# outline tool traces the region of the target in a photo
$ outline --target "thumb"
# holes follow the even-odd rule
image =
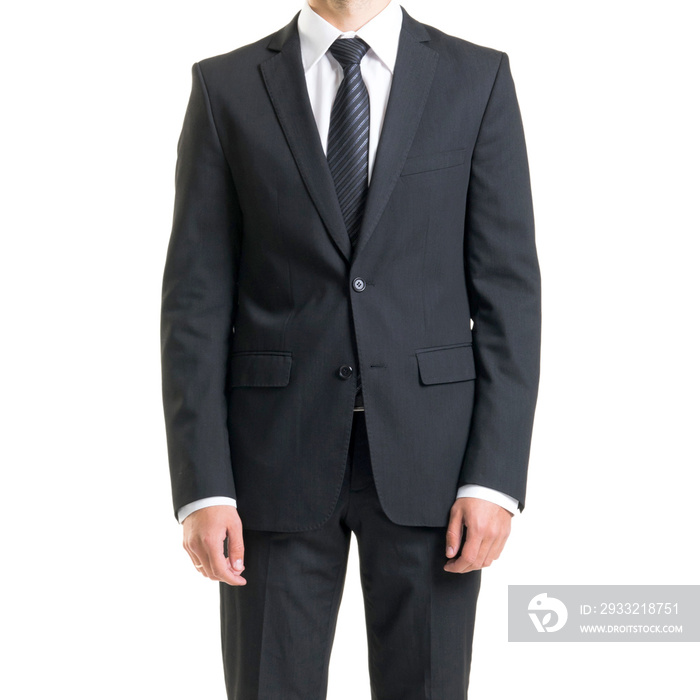
[[[462,537],[462,528],[463,524],[461,515],[458,511],[451,514],[448,525],[446,535],[446,556],[450,558],[454,557],[456,554],[460,545]]]
[[[244,545],[242,532],[240,528],[229,528],[227,532],[228,554],[228,558],[235,572],[240,573],[244,568]]]

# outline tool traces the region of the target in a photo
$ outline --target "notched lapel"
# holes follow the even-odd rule
[[[352,248],[343,218],[332,177],[322,145],[311,107],[302,64],[299,37],[296,25],[298,13],[291,22],[272,36],[267,48],[278,52],[260,65],[266,87],[291,151],[311,197],[330,235],[341,254],[349,261],[352,253]]]
[[[291,22],[271,37],[267,47],[277,53],[261,63],[260,67],[266,87],[291,151],[311,197],[334,243],[346,260],[351,261],[353,253],[336,194],[335,187],[314,119],[303,70],[297,24],[298,12]],[[422,115],[438,61],[438,53],[423,43],[430,39],[426,27],[409,16],[402,6],[403,20],[391,89],[376,154],[362,222],[354,252],[356,258],[373,233],[398,179]]]
[[[403,20],[391,88],[376,154],[362,222],[354,252],[356,259],[373,233],[399,177],[420,121],[432,83],[439,56],[438,52],[423,43],[429,40],[429,35],[424,25],[412,18],[402,6]]]

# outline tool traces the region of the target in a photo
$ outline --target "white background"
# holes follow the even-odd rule
[[[1,694],[13,700],[48,697],[224,700],[216,584],[197,575],[181,545],[181,529],[172,515],[161,403],[158,330],[161,275],[171,222],[176,145],[189,92],[192,62],[256,40],[287,24],[301,5],[291,1],[57,2],[43,0],[3,10],[2,57],[2,253],[0,257],[2,316],[2,657]],[[700,583],[696,508],[700,489],[698,330],[698,67],[692,2],[507,0],[487,2],[403,0],[414,18],[509,55],[527,133],[544,293],[542,376],[525,513],[514,518],[512,536],[501,559],[483,573],[469,698],[613,699],[696,698],[698,644],[508,644],[506,590],[509,584]],[[354,541],[331,664],[329,699],[369,698],[361,595]]]

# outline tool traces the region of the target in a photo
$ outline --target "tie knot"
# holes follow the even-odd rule
[[[350,65],[359,64],[362,58],[369,48],[369,46],[365,41],[358,37],[346,38],[338,37],[330,47],[331,53],[341,65],[345,71]]]

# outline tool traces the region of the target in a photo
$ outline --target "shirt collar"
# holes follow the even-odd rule
[[[308,0],[304,0],[297,23],[300,40],[303,67],[306,72],[326,53],[331,45],[339,36],[348,37],[358,36],[368,43],[371,49],[393,74],[403,17],[402,10],[398,0],[391,0],[385,8],[356,31],[342,32],[319,15],[308,5]]]

